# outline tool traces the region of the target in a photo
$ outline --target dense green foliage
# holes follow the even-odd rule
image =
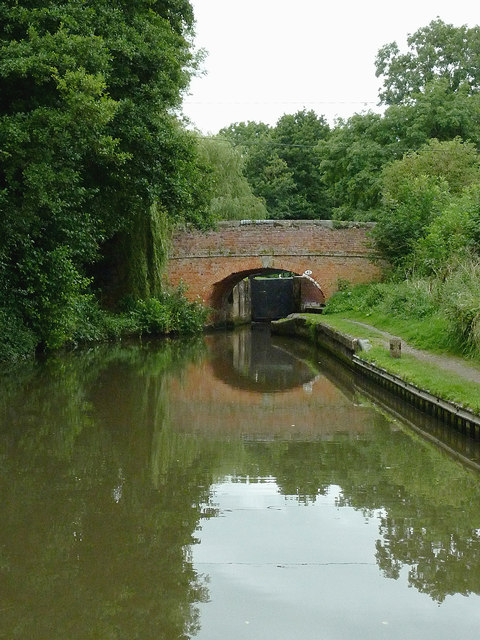
[[[354,219],[375,220],[382,203],[382,169],[390,163],[402,158],[404,154],[416,151],[431,140],[448,141],[458,138],[478,145],[480,141],[480,94],[469,94],[465,87],[455,93],[449,93],[444,84],[440,81],[430,87],[425,94],[420,94],[415,102],[407,105],[393,105],[387,108],[383,115],[370,113],[354,115],[346,121],[339,121],[327,141],[319,142],[320,170],[332,207],[332,217],[349,220]]]
[[[388,282],[353,288],[345,287],[334,296],[327,306],[326,313],[353,311],[366,315],[374,312],[377,324],[383,316],[390,323],[396,318],[415,327],[415,319],[423,320],[422,327],[414,330],[426,333],[424,346],[480,355],[480,166],[478,153],[473,145],[456,140],[442,142],[433,140],[414,153],[408,154],[384,168],[380,178],[383,199],[372,234],[374,246],[389,267],[390,277]],[[418,343],[418,336],[412,335],[412,339]]]
[[[453,203],[465,197],[464,193],[475,185],[480,178],[480,165],[477,151],[473,145],[461,143],[459,139],[447,142],[430,141],[417,152],[407,154],[401,159],[385,167],[381,175],[382,195],[383,200],[373,235],[377,251],[395,267],[404,266],[411,263],[417,252],[417,243],[422,243],[422,238],[429,233],[429,225],[434,223],[438,218],[445,218]],[[415,265],[423,271],[425,266],[417,261]]]
[[[170,232],[175,224],[192,223],[202,228],[220,219],[271,218],[323,218],[377,220],[372,242],[378,255],[388,262],[397,280],[418,277],[448,282],[462,262],[471,264],[474,273],[480,245],[479,166],[477,148],[480,143],[480,99],[478,70],[479,28],[457,27],[435,20],[409,37],[407,54],[393,42],[379,50],[375,72],[384,79],[380,98],[387,107],[383,114],[359,113],[330,127],[322,116],[306,110],[282,116],[275,126],[252,122],[232,124],[211,140],[186,131],[176,114],[196,63],[191,47],[194,19],[189,0],[121,0],[113,4],[103,0],[49,0],[43,3],[0,1],[0,358],[29,353],[39,348],[50,349],[95,336],[128,333],[133,325],[142,330],[179,330],[169,318],[167,297],[162,282]],[[97,304],[116,309],[124,296],[141,302],[136,326],[131,316],[114,322]]]
[[[324,118],[318,116],[312,111],[303,110],[291,115],[283,115],[274,128],[261,123],[236,123],[220,131],[220,135],[240,148],[245,158],[244,171],[255,195],[265,201],[269,218],[274,219],[283,219],[322,218],[329,217],[329,206],[319,167],[319,159],[317,145],[319,141],[328,138],[330,129]]]
[[[263,200],[255,196],[249,183],[243,172],[244,159],[237,147],[232,146],[230,142],[218,137],[199,138],[200,156],[211,171],[211,177],[213,184],[209,211],[212,218],[218,220],[265,219],[268,214]]]
[[[346,121],[340,121],[333,130],[328,140],[320,141],[318,147],[319,168],[332,210],[331,216],[338,219],[372,219],[380,203],[380,175],[382,167],[399,153],[399,146],[395,128],[387,126],[385,118],[378,114],[369,113],[364,115],[355,115]]]
[[[377,222],[372,234],[373,247],[382,260],[390,277],[389,282],[340,291],[327,306],[327,312],[355,312],[367,316],[372,312],[376,323],[410,323],[418,333],[410,337],[430,348],[462,351],[477,356],[480,352],[480,160],[478,152],[480,141],[480,106],[478,64],[480,28],[453,27],[437,19],[408,38],[409,52],[402,54],[395,43],[381,49],[377,58],[377,75],[383,76],[384,84],[380,97],[388,107],[383,116],[366,115],[354,117],[332,132],[329,142],[321,144],[322,164],[335,206],[334,216],[342,218],[373,218]]]
[[[281,118],[275,127],[253,122],[235,124],[221,131],[221,135],[240,147],[245,158],[244,173],[256,195],[265,199],[270,218],[326,218],[375,220],[382,201],[381,171],[384,167],[432,140],[447,141],[458,138],[480,144],[480,94],[471,94],[466,86],[451,94],[443,79],[429,85],[425,94],[420,94],[414,103],[389,106],[383,115],[371,113],[356,114],[347,120],[339,120],[333,129],[328,130],[319,125],[320,119],[313,114],[311,120],[317,119],[317,127],[309,127],[307,136],[297,122],[305,118],[305,112]],[[284,122],[290,124],[289,137],[282,135]]]
[[[74,332],[74,311],[90,284],[91,265],[102,255],[104,243],[120,236],[122,247],[134,238],[138,226],[145,228],[145,221],[158,205],[172,221],[184,220],[204,224],[208,197],[203,171],[197,162],[196,139],[184,130],[175,116],[195,62],[191,55],[192,9],[188,0],[122,0],[112,3],[102,0],[51,0],[44,2],[14,2],[3,0],[0,4],[0,305],[3,329],[13,336],[17,330],[29,337],[23,343],[52,348],[62,345]]]
[[[408,37],[408,51],[402,54],[396,42],[388,44],[381,48],[376,57],[376,75],[383,77],[384,87],[380,95],[382,102],[389,104],[407,103],[426,91],[428,86],[438,78],[447,82],[449,92],[454,92],[466,85],[472,93],[480,90],[480,27],[476,26],[470,29],[465,25],[458,27],[446,23],[438,18]]]
[[[184,295],[184,291],[181,287],[176,290],[170,291],[164,291],[155,297],[151,296],[145,299],[125,298],[122,312],[113,312],[103,309],[93,297],[84,296],[81,300],[76,309],[74,328],[66,344],[75,345],[93,341],[106,341],[124,337],[148,335],[156,336],[174,334],[192,334],[201,332],[208,316],[208,309],[197,302],[189,302]]]

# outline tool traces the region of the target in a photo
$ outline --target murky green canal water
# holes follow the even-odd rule
[[[11,640],[175,640],[193,638],[204,640],[319,640],[479,638],[480,619],[480,477],[375,406],[359,382],[322,355],[314,356],[307,345],[267,338],[250,331],[209,336],[204,343],[164,342],[93,349],[3,375],[0,390],[0,638]],[[479,456],[473,443],[469,452]]]

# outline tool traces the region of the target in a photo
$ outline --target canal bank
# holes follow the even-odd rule
[[[480,370],[458,358],[444,357],[414,349],[402,341],[402,358],[390,358],[388,352],[390,335],[364,324],[351,322],[351,333],[333,326],[329,319],[307,314],[293,314],[287,318],[271,323],[272,333],[300,337],[308,340],[332,353],[351,368],[365,376],[421,411],[442,420],[455,429],[475,439],[480,441],[480,413],[478,403],[480,396]],[[438,387],[438,378],[442,377],[448,382]]]

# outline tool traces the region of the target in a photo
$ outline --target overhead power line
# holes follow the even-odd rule
[[[310,149],[318,147],[318,143],[309,145],[304,144],[282,143],[261,139],[237,142],[229,138],[226,138],[215,135],[207,136],[202,134],[199,138],[207,140],[216,140],[224,142],[236,147],[260,145],[293,148],[308,148]],[[414,150],[409,147],[399,148],[397,150],[398,153],[406,153]],[[431,151],[445,153],[449,151],[447,149],[437,148],[432,148]],[[319,139],[320,142],[323,139]]]
[[[299,105],[351,105],[355,104],[370,105],[377,105],[377,101],[365,100],[347,100],[343,101],[339,100],[333,100],[329,101],[325,100],[316,100],[312,101],[298,100],[272,101],[217,101],[189,100],[188,98],[184,100],[184,104],[207,105]]]
[[[235,142],[234,140],[213,135],[214,136],[200,136],[201,139],[206,139],[223,141],[228,143],[234,146],[244,146],[263,145],[284,147],[305,148],[315,148],[318,144],[305,145],[301,144],[285,143],[281,143],[262,139],[247,141]]]

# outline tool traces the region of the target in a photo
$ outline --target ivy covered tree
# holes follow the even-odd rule
[[[87,287],[88,266],[96,261],[105,242],[120,232],[131,238],[138,226],[144,225],[153,207],[160,207],[170,220],[186,219],[202,224],[205,201],[194,139],[182,129],[175,115],[195,63],[190,46],[193,24],[192,8],[188,0],[81,0],[44,0],[40,2],[4,0],[0,4],[0,316],[4,330],[29,332],[34,343],[56,348],[69,336],[78,300]]]

